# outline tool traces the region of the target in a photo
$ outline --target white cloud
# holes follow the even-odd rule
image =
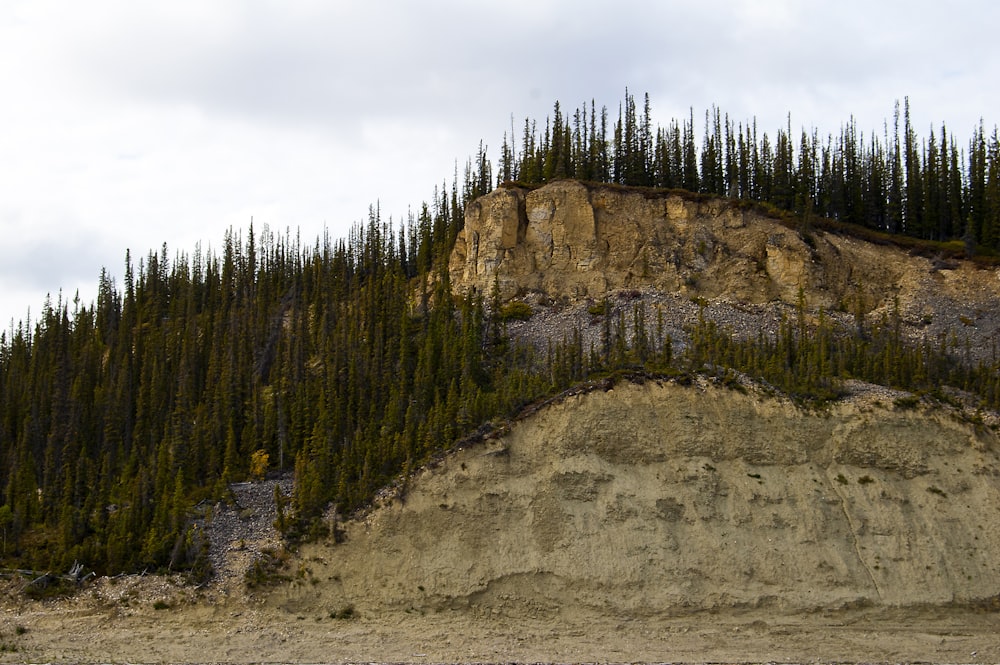
[[[793,130],[803,125],[833,134],[852,114],[866,133],[891,118],[893,101],[909,94],[917,128],[944,121],[963,139],[980,116],[992,127],[1000,98],[993,85],[1000,50],[989,32],[1000,16],[996,4],[963,0],[947,5],[912,2],[846,0],[840,3],[732,0],[597,3],[545,2],[292,2],[231,0],[146,3],[12,0],[0,8],[0,87],[10,102],[0,106],[0,321],[39,307],[46,291],[92,295],[102,265],[119,274],[126,247],[137,257],[167,242],[171,252],[218,244],[228,226],[246,227],[249,218],[277,229],[300,227],[306,239],[328,226],[336,236],[367,215],[368,206],[380,200],[384,215],[398,219],[431,195],[484,140],[494,158],[511,120],[519,136],[525,115],[544,120],[557,98],[568,111],[593,99],[614,118],[624,90],[651,94],[654,118],[663,124],[694,109],[697,126],[712,103],[739,121],[756,115],[760,128],[773,133],[791,111]]]

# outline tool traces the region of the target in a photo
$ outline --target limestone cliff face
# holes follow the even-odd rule
[[[496,282],[504,299],[539,292],[553,298],[599,298],[612,290],[645,288],[741,303],[796,302],[801,287],[811,308],[854,310],[859,302],[866,311],[897,306],[913,321],[931,320],[944,311],[961,311],[967,319],[1000,306],[1000,281],[996,272],[959,264],[942,269],[927,259],[849,238],[814,231],[806,240],[798,232],[754,211],[744,210],[723,199],[692,200],[679,196],[560,180],[535,190],[501,188],[471,203],[450,261],[451,282],[459,291],[475,288],[488,295]]]

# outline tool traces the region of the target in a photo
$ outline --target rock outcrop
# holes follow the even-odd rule
[[[910,255],[899,249],[817,231],[802,233],[754,210],[728,200],[590,184],[567,180],[530,190],[516,187],[501,188],[471,203],[450,261],[451,284],[461,292],[473,288],[488,296],[497,285],[502,299],[540,297],[552,300],[598,299],[614,291],[644,289],[708,300],[755,305],[773,303],[796,306],[801,289],[809,309],[880,315],[897,310],[918,335],[932,338],[942,332],[970,328],[976,345],[989,349],[1000,325],[994,313],[1000,310],[1000,274],[994,269],[983,269],[966,262],[946,262]]]

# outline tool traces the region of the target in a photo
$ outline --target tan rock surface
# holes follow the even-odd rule
[[[757,212],[746,210],[724,199],[693,200],[673,194],[586,184],[566,179],[535,189],[501,188],[470,204],[450,262],[450,282],[459,292],[474,288],[488,296],[496,283],[503,299],[543,297],[551,302],[596,299],[627,288],[742,305],[796,306],[801,287],[808,309],[849,313],[863,311],[874,321],[898,309],[910,338],[932,340],[953,336],[988,355],[1000,338],[1000,272],[964,262],[944,262],[910,255],[901,250],[813,230],[806,236]]]

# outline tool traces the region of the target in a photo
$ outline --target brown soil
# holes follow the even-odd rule
[[[5,611],[2,621],[3,639],[19,651],[0,653],[0,662],[131,662],[230,663],[272,662],[301,663],[636,662],[746,663],[751,662],[908,662],[987,663],[1000,661],[1000,639],[996,614],[944,608],[854,609],[795,614],[766,609],[706,611],[673,617],[596,616],[567,608],[558,617],[480,618],[453,612],[425,615],[404,613],[364,614],[350,620],[336,620],[319,613],[292,614],[250,602],[207,598],[158,612],[147,605],[124,613],[113,606],[85,609],[60,605]],[[28,628],[23,635],[11,637],[12,624]]]

